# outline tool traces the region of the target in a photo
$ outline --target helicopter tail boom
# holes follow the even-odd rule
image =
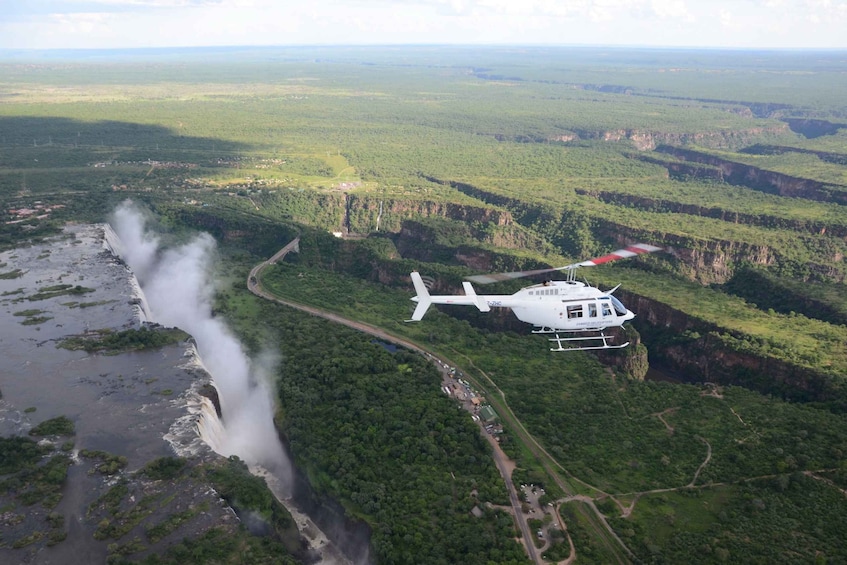
[[[484,297],[477,295],[472,286],[469,282],[463,282],[463,287],[465,291],[465,296],[455,295],[434,296],[430,295],[425,285],[421,276],[418,272],[411,272],[411,278],[417,295],[410,300],[417,302],[417,306],[410,320],[406,321],[420,321],[432,304],[474,305],[482,312],[490,312],[490,306]]]

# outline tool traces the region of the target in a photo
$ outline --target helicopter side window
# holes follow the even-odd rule
[[[591,317],[597,317],[597,308],[596,304],[588,304],[588,316]]]
[[[611,295],[611,300],[617,315],[622,316],[627,315],[627,310],[624,306],[618,299]]]
[[[612,315],[611,308],[608,302],[604,302],[601,304],[602,310],[602,314],[604,317]]]
[[[568,305],[567,308],[568,318],[581,318],[583,315],[582,305]]]

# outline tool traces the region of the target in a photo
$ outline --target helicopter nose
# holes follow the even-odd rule
[[[629,310],[628,309],[624,317],[624,321],[628,321],[633,319],[635,317],[635,313]]]

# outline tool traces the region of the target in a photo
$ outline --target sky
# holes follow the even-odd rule
[[[506,45],[598,45],[736,48],[847,49],[847,0],[0,0],[0,49],[66,49],[254,45],[378,45],[419,44]]]

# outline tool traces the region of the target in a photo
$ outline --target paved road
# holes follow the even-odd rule
[[[538,565],[545,563],[537,553],[532,532],[524,515],[522,509],[522,505],[511,477],[510,461],[501,448],[498,442],[489,434],[483,431],[492,447],[493,451],[493,459],[507,487],[508,492],[514,515],[522,534],[522,542],[531,560]]]
[[[421,353],[438,365],[443,366],[445,362],[426,350],[413,343],[402,338],[388,333],[376,326],[348,319],[333,313],[276,297],[263,289],[260,282],[261,273],[268,265],[278,262],[289,252],[296,249],[299,244],[299,236],[279,251],[270,259],[255,266],[248,275],[247,286],[252,293],[265,299],[276,302],[372,335],[384,341]],[[508,458],[493,437],[482,429],[482,423],[479,422],[480,431],[492,445],[494,461],[508,490],[514,517],[522,534],[522,542],[531,560],[538,565],[545,563],[537,553],[531,531],[522,510],[522,505],[511,478],[511,470]]]

